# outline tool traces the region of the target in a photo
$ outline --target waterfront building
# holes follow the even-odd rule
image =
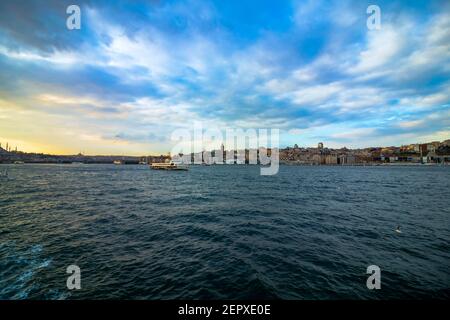
[[[336,155],[330,154],[325,156],[325,164],[332,165],[337,165],[338,163],[338,156]]]
[[[340,155],[339,158],[339,164],[344,165],[351,165],[356,163],[356,159],[354,155]]]
[[[391,156],[390,155],[389,160],[390,163],[397,162],[399,160],[397,156]]]
[[[419,151],[422,156],[425,156],[428,152],[428,145],[426,144],[420,144],[419,147]]]

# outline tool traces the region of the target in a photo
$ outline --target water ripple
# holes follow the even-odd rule
[[[449,298],[450,232],[450,171],[448,167],[281,167],[279,174],[272,177],[261,177],[257,166],[197,166],[186,172],[172,173],[153,171],[144,166],[65,165],[8,166],[11,178],[0,185],[0,299],[293,299],[368,299]],[[375,292],[366,289],[366,267],[372,264],[380,266],[382,273],[382,290]],[[66,267],[72,264],[80,266],[82,274],[82,290],[70,291],[66,289]],[[397,225],[401,225],[403,234],[393,232]]]

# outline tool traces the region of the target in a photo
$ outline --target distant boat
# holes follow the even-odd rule
[[[24,162],[22,161],[14,161],[14,164],[24,164]]]
[[[121,165],[125,163],[121,160],[114,160],[113,164],[114,163],[116,165]]]
[[[150,167],[154,170],[180,170],[187,171],[188,169],[187,165],[177,164],[173,162],[167,162],[165,163],[152,163]]]

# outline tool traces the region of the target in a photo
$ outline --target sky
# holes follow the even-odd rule
[[[254,129],[275,128],[280,130],[280,146],[315,146],[320,141],[329,147],[362,147],[396,145],[450,139],[450,1],[427,1],[287,1],[250,0],[194,1],[151,1],[1,0],[0,8],[0,142],[28,152],[143,155],[169,152],[174,143],[170,138],[175,129],[192,127],[194,122],[201,122],[204,127]],[[66,7],[75,3],[81,8],[81,30],[68,30]],[[372,4],[379,6],[381,13],[381,29],[367,29],[367,7]]]

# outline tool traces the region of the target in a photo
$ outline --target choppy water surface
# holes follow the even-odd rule
[[[0,299],[101,299],[116,298],[139,299],[241,299],[264,298],[301,299],[345,299],[450,298],[450,167],[305,167],[283,166],[277,176],[260,176],[257,166],[196,166],[185,172],[152,171],[143,166],[74,165],[2,165],[0,169],[9,171],[9,180],[0,177]],[[82,290],[70,291],[66,289],[66,266],[75,264],[81,267]],[[373,264],[381,268],[381,290],[371,291],[366,288],[366,267]],[[401,226],[402,234],[393,232],[397,225]]]

